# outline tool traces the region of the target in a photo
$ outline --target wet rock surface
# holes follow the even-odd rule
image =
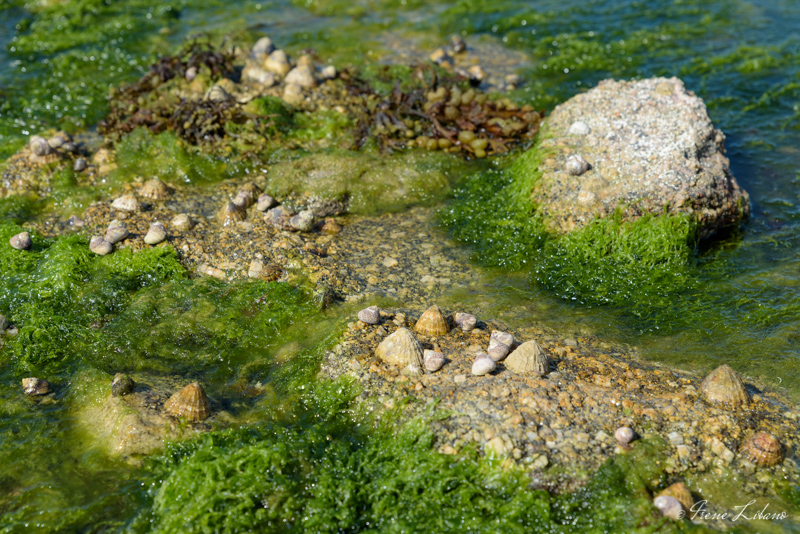
[[[730,171],[728,159],[724,155],[724,134],[711,123],[703,101],[685,88],[683,82],[676,78],[652,78],[633,82],[608,80],[556,107],[547,120],[547,138],[542,143],[542,149],[552,153],[542,164],[542,177],[534,187],[532,197],[555,231],[568,232],[585,225],[593,219],[606,216],[621,208],[627,218],[634,218],[643,213],[685,213],[697,220],[700,236],[705,237],[724,227],[737,223],[749,214],[749,196],[737,183]],[[588,164],[587,170],[580,161]]]
[[[659,436],[669,443],[668,473],[677,480],[708,471],[731,470],[744,476],[747,491],[769,491],[755,470],[763,471],[745,454],[736,452],[757,432],[766,431],[778,438],[787,452],[786,460],[772,473],[791,480],[800,480],[793,454],[798,444],[798,415],[777,396],[749,386],[753,402],[745,409],[724,408],[705,401],[700,391],[700,376],[636,360],[636,353],[615,348],[594,337],[565,339],[534,326],[513,331],[515,348],[525,341],[536,340],[548,354],[551,370],[545,377],[513,373],[502,360],[493,371],[478,377],[472,370],[476,356],[488,347],[492,331],[506,327],[493,321],[481,321],[470,333],[454,327],[447,335],[432,337],[416,334],[425,351],[439,350],[446,360],[443,368],[414,377],[377,357],[375,351],[380,342],[401,327],[410,327],[421,314],[420,310],[381,310],[381,324],[370,325],[353,321],[342,342],[327,354],[321,373],[330,379],[346,375],[354,377],[364,389],[359,400],[379,412],[403,404],[409,415],[420,413],[430,402],[438,402],[437,410],[450,416],[431,423],[441,452],[454,453],[474,443],[488,453],[505,456],[529,467],[536,484],[552,489],[575,488],[613,454],[623,454],[641,439]],[[622,446],[614,435],[621,426],[633,429],[636,439]],[[456,310],[444,310],[452,317]]]

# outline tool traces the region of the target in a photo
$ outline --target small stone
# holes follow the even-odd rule
[[[454,53],[459,54],[466,51],[467,47],[466,43],[462,37],[458,35],[452,35],[450,41],[451,47]]]
[[[444,365],[446,361],[444,354],[440,352],[433,350],[425,349],[423,352],[423,357],[425,369],[431,372],[435,372],[441,369]]]
[[[568,133],[572,135],[584,136],[589,134],[591,130],[589,126],[585,122],[581,121],[575,121],[569,126]]]
[[[10,322],[8,320],[5,315],[0,314],[0,334],[1,334],[10,326]]]
[[[230,101],[234,98],[221,86],[215,83],[206,93],[204,99],[209,102],[225,102]]]
[[[26,395],[33,396],[44,395],[52,392],[51,385],[48,381],[33,377],[22,379],[22,385],[23,391]]]
[[[467,69],[467,72],[471,81],[481,83],[486,77],[486,73],[480,65],[473,65]]]
[[[654,499],[653,504],[661,512],[662,516],[675,520],[681,519],[685,514],[679,501],[673,497],[667,496],[659,496]]]
[[[498,436],[496,436],[486,442],[485,447],[487,453],[491,453],[497,456],[505,455],[508,451],[508,450],[502,438]]]
[[[183,231],[189,231],[196,225],[189,215],[185,214],[179,214],[172,219],[170,223],[172,227],[178,230]]]
[[[263,56],[267,56],[275,50],[275,46],[270,38],[265,36],[259,39],[254,45],[250,53],[255,57]]]
[[[710,447],[713,453],[724,460],[727,463],[731,463],[735,457],[734,453],[717,437],[713,437],[711,440]]]
[[[677,482],[660,491],[657,496],[667,496],[675,498],[682,506],[685,512],[689,512],[695,504],[693,496],[684,482]]]
[[[460,327],[464,332],[468,332],[474,329],[477,323],[477,319],[474,315],[466,313],[457,312],[454,317],[454,321],[456,325]]]
[[[223,271],[219,269],[210,266],[206,264],[201,264],[196,268],[196,272],[202,275],[211,276],[226,281],[227,277]]]
[[[684,443],[683,437],[680,433],[676,432],[672,432],[668,434],[668,438],[670,442],[674,445],[680,445]]]
[[[129,236],[129,232],[127,228],[123,224],[118,221],[113,221],[109,226],[105,234],[105,241],[113,245],[125,239]]]
[[[311,232],[314,228],[314,216],[312,210],[304,210],[293,216],[289,220],[289,225],[294,229],[303,232]]]
[[[15,235],[10,238],[9,242],[11,246],[15,249],[20,250],[27,250],[31,248],[32,244],[32,240],[30,236],[29,232],[25,231]]]
[[[75,172],[81,172],[85,170],[88,166],[88,164],[85,158],[77,158],[73,164],[73,168]]]
[[[326,218],[323,222],[321,229],[321,232],[329,234],[337,234],[341,232],[343,228],[337,221],[331,218]]]
[[[635,436],[635,432],[629,427],[619,427],[615,432],[615,437],[620,445],[623,447],[627,447],[632,440],[633,440]]]
[[[265,69],[281,76],[284,76],[290,71],[291,67],[289,63],[288,58],[285,52],[281,50],[273,50],[268,57],[264,64]]]
[[[384,267],[391,268],[397,266],[399,262],[398,261],[397,259],[390,257],[386,257],[383,261],[382,263]]]
[[[89,247],[92,252],[99,255],[106,255],[110,253],[113,249],[113,245],[103,238],[99,236],[93,236],[90,241]]]
[[[314,74],[313,69],[308,66],[300,65],[289,71],[285,78],[285,84],[295,84],[303,88],[308,89],[316,87],[317,81]]]
[[[465,383],[467,379],[466,375],[462,374],[458,374],[453,377],[454,383],[458,385],[460,385]]]
[[[429,59],[433,62],[439,64],[445,63],[450,61],[451,59],[448,53],[442,48],[438,48],[429,55]]]
[[[154,222],[150,227],[145,237],[144,238],[144,242],[149,245],[156,245],[166,240],[167,235],[164,226],[159,222]]]
[[[583,174],[589,170],[590,166],[588,162],[580,155],[573,155],[568,158],[565,164],[565,168],[568,174],[575,176],[579,176]]]
[[[287,84],[284,89],[283,95],[282,97],[284,101],[291,105],[299,105],[303,103],[304,99],[302,87],[296,84]]]
[[[376,306],[371,306],[358,312],[358,319],[367,324],[375,325],[380,323],[380,309]]]
[[[70,226],[71,226],[75,228],[82,228],[85,224],[83,220],[79,217],[75,215],[73,215],[65,222]]]
[[[275,74],[259,67],[248,63],[244,68],[241,75],[243,81],[255,83],[267,87],[271,87],[276,84]]]
[[[193,66],[188,68],[185,72],[184,77],[187,81],[191,82],[192,81],[196,78],[198,71],[197,67]]]
[[[273,208],[278,205],[277,200],[271,196],[267,194],[263,194],[258,197],[256,206],[258,211],[265,212]]]
[[[492,372],[496,369],[496,363],[490,356],[485,353],[479,353],[474,360],[471,370],[472,374],[476,376],[482,376]]]
[[[549,460],[547,454],[539,454],[532,458],[534,458],[531,464],[532,469],[537,470],[541,470],[545,468],[549,464]]]
[[[320,73],[321,80],[331,80],[337,78],[338,74],[336,67],[332,65],[328,65],[323,68]]]
[[[116,397],[128,395],[133,392],[136,383],[128,376],[121,373],[117,373],[112,380],[112,396]]]

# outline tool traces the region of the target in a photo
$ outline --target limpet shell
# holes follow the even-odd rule
[[[415,325],[415,330],[423,335],[436,336],[447,334],[450,330],[445,315],[438,306],[434,304],[423,313]]]
[[[767,467],[776,465],[782,461],[784,457],[781,443],[776,436],[766,432],[760,431],[749,438],[743,443],[740,449],[740,453],[753,463],[761,467]]]
[[[217,217],[218,221],[223,227],[246,219],[246,211],[232,202],[228,202],[220,211]]]
[[[403,326],[382,341],[375,350],[375,354],[383,361],[403,368],[411,364],[423,367],[423,350],[421,345],[410,330]]]
[[[517,374],[532,374],[540,377],[546,375],[549,371],[549,359],[544,349],[533,339],[522,344],[507,357],[505,361],[505,367]]]
[[[119,197],[112,202],[111,207],[120,210],[135,212],[142,212],[142,207],[140,203],[136,197],[130,194],[126,194]]]
[[[172,193],[172,191],[168,185],[158,178],[156,177],[144,183],[142,187],[139,190],[139,194],[144,197],[156,200],[163,200],[170,197]]]
[[[727,365],[722,365],[716,369],[704,379],[700,386],[700,390],[706,399],[711,402],[725,405],[731,407],[737,407],[745,405],[749,403],[750,398],[740,377],[732,368]]]
[[[191,422],[197,422],[205,419],[211,414],[210,401],[203,388],[198,382],[193,382],[176,393],[165,402],[164,409],[169,413],[176,416],[184,417]]]

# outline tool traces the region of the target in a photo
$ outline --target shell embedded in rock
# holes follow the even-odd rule
[[[624,426],[619,428],[615,432],[615,437],[620,445],[626,448],[635,437],[635,433],[630,427]]]
[[[477,323],[477,319],[474,315],[466,313],[457,312],[454,317],[455,324],[459,326],[464,332],[468,332],[474,329]]]
[[[371,306],[358,312],[358,319],[367,324],[374,325],[378,324],[380,321],[380,314],[378,306]]]
[[[748,438],[742,445],[740,449],[740,453],[753,463],[762,467],[767,467],[776,465],[783,460],[783,453],[782,446],[777,437],[766,432],[761,431]]]
[[[106,255],[113,250],[113,245],[103,238],[99,236],[93,236],[90,241],[89,247],[92,252],[99,255]]]
[[[423,335],[436,336],[447,334],[450,330],[445,316],[441,309],[436,305],[431,305],[421,316],[415,325],[415,330]]]
[[[46,139],[42,137],[34,135],[30,137],[29,146],[34,155],[39,156],[46,156],[52,152],[52,148]]]
[[[170,222],[171,226],[176,229],[182,231],[186,231],[190,230],[196,225],[189,215],[182,213],[175,216]]]
[[[164,241],[167,236],[166,231],[163,225],[159,222],[154,222],[150,227],[147,234],[144,238],[144,242],[149,245],[156,245]]]
[[[278,203],[275,198],[267,194],[263,194],[258,197],[257,202],[257,210],[264,212],[278,205]]]
[[[314,229],[315,223],[313,212],[310,210],[304,210],[289,218],[289,225],[295,230],[302,232],[310,232]]]
[[[203,388],[198,382],[193,382],[182,389],[170,397],[164,404],[164,409],[168,412],[176,416],[184,417],[191,422],[197,422],[205,419],[211,414],[210,401]]]
[[[246,219],[246,212],[242,207],[238,206],[232,202],[228,202],[220,211],[217,217],[218,221],[223,227]]]
[[[135,387],[135,382],[128,376],[121,373],[117,373],[112,380],[112,396],[116,397],[120,396],[124,396],[132,393]]]
[[[51,384],[45,380],[33,377],[31,377],[22,379],[22,386],[24,394],[31,396],[44,395],[49,393],[52,391]]]
[[[140,203],[136,197],[130,194],[126,194],[119,197],[112,202],[111,207],[115,209],[134,212],[142,212],[142,207]]]
[[[701,392],[708,401],[733,407],[737,407],[745,405],[749,403],[750,398],[741,379],[735,371],[727,365],[722,365],[716,369],[704,379],[700,386]]]
[[[161,200],[171,197],[172,191],[168,185],[158,178],[156,177],[144,183],[142,187],[139,190],[139,194],[147,198],[157,200]]]
[[[478,353],[476,356],[471,369],[472,374],[476,376],[482,376],[492,372],[496,369],[496,363],[490,356],[484,353]]]
[[[105,240],[111,244],[115,244],[125,239],[130,235],[128,230],[125,225],[119,223],[115,224],[113,221],[108,228],[105,234]]]
[[[579,176],[583,174],[589,170],[590,166],[588,162],[580,155],[573,155],[568,158],[565,165],[565,168],[568,174],[575,176]]]
[[[500,361],[504,359],[510,353],[511,349],[509,346],[494,339],[490,339],[490,343],[487,352],[490,357],[495,361]]]
[[[435,350],[429,350],[427,349],[423,351],[423,356],[425,369],[431,372],[437,371],[443,367],[446,361],[444,354]]]
[[[412,364],[423,367],[423,350],[421,345],[408,328],[401,327],[382,341],[375,350],[375,354],[384,362],[402,367]]]
[[[12,247],[18,250],[26,250],[30,249],[32,245],[32,241],[29,232],[25,231],[15,235],[10,238],[9,242]]]
[[[533,339],[522,344],[506,358],[505,363],[506,368],[518,374],[532,374],[540,377],[546,375],[549,371],[549,359],[544,349]]]
[[[654,499],[653,503],[656,508],[658,508],[663,516],[675,520],[680,519],[684,516],[684,512],[681,503],[673,497],[669,496],[659,496]]]
[[[660,492],[657,496],[666,496],[675,498],[681,504],[685,511],[689,512],[695,503],[694,499],[685,483],[681,482],[677,482],[669,486]]]

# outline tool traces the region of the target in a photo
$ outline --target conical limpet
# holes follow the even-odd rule
[[[708,401],[725,405],[735,408],[749,403],[750,398],[741,379],[733,369],[727,365],[722,365],[716,369],[704,379],[700,386],[700,390]]]
[[[245,220],[246,216],[246,211],[232,202],[228,202],[219,213],[217,217],[219,223],[223,226],[231,225],[237,222]]]
[[[422,367],[423,363],[423,350],[421,345],[408,328],[401,327],[382,341],[375,350],[375,354],[384,362],[402,367],[412,364]]]
[[[449,326],[446,317],[440,308],[434,304],[423,313],[415,325],[415,330],[423,335],[434,336],[440,336],[449,333]]]
[[[158,200],[162,200],[171,196],[172,192],[168,185],[158,178],[156,177],[146,182],[145,182],[139,190],[139,194],[147,198]]]
[[[32,244],[32,240],[29,232],[25,231],[15,235],[10,238],[9,242],[11,246],[15,249],[20,250],[27,250],[31,248]]]
[[[113,245],[103,238],[99,236],[93,236],[90,241],[89,247],[92,252],[99,255],[106,255],[113,250]]]
[[[167,235],[164,226],[159,222],[154,222],[150,227],[145,237],[144,238],[144,242],[149,245],[156,245],[166,240]]]
[[[52,390],[51,385],[48,381],[34,377],[30,377],[22,379],[22,385],[23,391],[26,395],[33,396],[44,395],[50,393]]]
[[[507,357],[504,363],[507,368],[517,374],[532,374],[540,377],[546,375],[549,371],[549,359],[544,349],[533,339],[522,344]]]
[[[120,210],[135,212],[142,212],[142,207],[140,203],[136,197],[130,194],[126,194],[119,197],[112,202],[111,207]]]
[[[762,467],[767,467],[776,465],[783,460],[783,453],[782,446],[777,437],[766,432],[761,431],[748,438],[742,445],[740,449],[740,453],[753,463]]]
[[[191,422],[197,422],[205,419],[211,414],[210,401],[203,388],[198,382],[193,382],[173,395],[164,403],[164,409],[168,412],[176,416],[184,417]]]

